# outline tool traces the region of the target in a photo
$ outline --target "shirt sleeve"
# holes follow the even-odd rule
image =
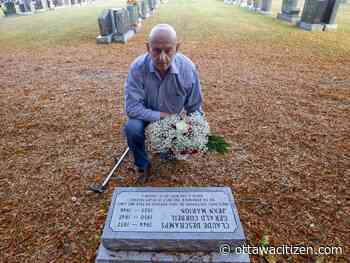
[[[202,106],[203,98],[202,100],[201,88],[198,73],[195,68],[193,70],[192,85],[190,89],[191,90],[188,90],[186,99],[184,107],[187,113],[188,114],[192,113],[196,111],[202,112]]]
[[[144,88],[143,83],[142,73],[134,67],[132,66],[129,71],[127,79],[125,83],[125,110],[128,117],[131,118],[143,120],[149,122],[156,121],[160,119],[160,112],[151,110],[145,107],[145,92]]]

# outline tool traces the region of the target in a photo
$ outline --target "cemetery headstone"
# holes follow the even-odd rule
[[[67,6],[71,6],[71,1],[69,0],[64,0],[64,5]]]
[[[299,27],[305,30],[312,31],[336,30],[336,24],[335,22],[336,16],[340,2],[340,0],[306,0],[305,2],[303,11],[300,23],[299,22]]]
[[[2,5],[2,9],[5,16],[9,16],[17,14],[16,13],[15,2],[10,0],[8,0],[1,3],[0,4]]]
[[[259,11],[261,14],[268,15],[272,15],[272,10],[271,12],[272,4],[272,0],[262,0],[261,2],[261,6]]]
[[[30,2],[30,6],[31,12],[35,13],[36,11],[35,5],[35,1],[33,0],[31,1]]]
[[[112,37],[115,30],[115,27],[113,23],[112,13],[111,10],[107,9],[104,9],[98,18],[98,23],[100,31],[100,35],[97,38],[97,42],[100,43],[111,43],[112,41]]]
[[[159,188],[149,187],[121,187],[115,189],[104,227],[100,245],[96,259],[96,263],[139,262],[146,263],[157,262],[161,263],[180,262],[188,262],[241,263],[250,262],[248,254],[231,253],[224,255],[219,253],[219,249],[223,244],[228,245],[232,248],[242,246],[245,242],[245,237],[231,190],[227,187],[193,187],[179,188],[163,187]]]
[[[293,24],[297,24],[298,23],[300,19],[299,14],[300,14],[300,10],[298,7],[298,0],[283,0],[282,5],[281,13],[278,13],[277,18],[281,20],[287,21]]]
[[[155,6],[155,0],[147,0],[148,2],[149,9],[150,13],[150,15],[153,15],[154,14]]]
[[[230,4],[233,5],[234,3],[234,1],[232,0],[224,0],[225,5],[226,4]]]
[[[55,9],[55,5],[53,0],[47,0],[49,9]]]
[[[19,9],[21,13],[22,13],[26,12],[24,2],[25,1],[21,0],[19,2]]]
[[[135,32],[131,27],[130,23],[129,22],[129,16],[128,12],[126,8],[118,8],[116,9],[112,9],[114,19],[115,23],[115,33],[113,36],[113,41],[117,42],[126,43],[135,33]]]
[[[324,30],[327,31],[333,31],[337,29],[336,18],[339,7],[341,3],[341,0],[332,0],[334,1],[329,1],[329,3],[327,7],[327,10],[324,21],[326,22]]]
[[[35,9],[38,10],[43,9],[44,8],[43,4],[41,0],[35,0]]]
[[[118,8],[116,9],[109,9],[108,11],[104,10],[98,19],[100,30],[101,35],[96,38],[97,43],[106,43],[117,42],[126,43],[135,33],[130,24],[129,19],[129,14],[126,8]]]
[[[242,0],[238,1],[240,3],[238,3],[240,7],[244,7],[242,8],[248,7],[248,3],[247,0]]]
[[[141,28],[141,19],[139,18],[139,14],[138,5],[128,5],[127,8],[129,16],[129,22],[131,27],[135,32],[136,33],[140,32]]]
[[[54,0],[54,5],[57,6],[63,6],[64,5],[64,1],[62,0]]]
[[[252,10],[257,11],[259,11],[261,6],[261,0],[253,0],[253,6]]]
[[[140,10],[141,18],[144,19],[148,18],[150,15],[149,11],[148,0],[140,0]]]

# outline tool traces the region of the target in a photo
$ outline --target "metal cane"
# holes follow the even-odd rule
[[[107,176],[101,185],[97,186],[93,185],[89,187],[90,190],[96,193],[103,193],[106,189],[106,187],[110,179],[113,175],[113,174],[122,162],[128,153],[129,152],[129,148],[127,147],[123,154],[119,159]]]

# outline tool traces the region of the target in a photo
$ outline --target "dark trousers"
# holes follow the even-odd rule
[[[149,158],[145,148],[145,128],[148,124],[149,123],[142,120],[129,118],[127,122],[124,126],[124,133],[127,139],[127,143],[134,156],[134,164],[140,169],[146,169],[150,164]]]

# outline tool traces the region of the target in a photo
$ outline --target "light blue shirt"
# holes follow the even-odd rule
[[[142,120],[150,122],[160,120],[160,112],[175,113],[180,113],[184,108],[188,114],[198,110],[201,111],[202,99],[200,83],[196,68],[192,61],[181,53],[176,53],[172,61],[168,73],[163,80],[161,78],[155,68],[150,55],[146,53],[135,60],[130,67],[127,79],[125,83],[125,110],[128,117]]]

